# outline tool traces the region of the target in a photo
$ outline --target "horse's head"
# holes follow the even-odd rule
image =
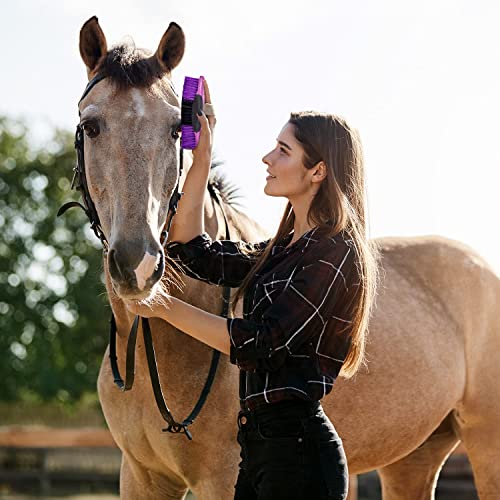
[[[90,79],[103,72],[108,76],[95,85],[79,105],[80,123],[84,131],[84,155],[89,191],[98,212],[101,224],[109,244],[107,262],[114,289],[121,298],[146,299],[164,272],[164,255],[160,242],[160,234],[167,215],[169,202],[179,175],[178,151],[180,146],[176,136],[180,125],[180,103],[173,90],[170,80],[171,72],[180,62],[184,54],[185,40],[182,28],[171,22],[154,54],[126,45],[119,45],[108,51],[106,37],[94,16],[83,25],[80,34],[80,52]]]

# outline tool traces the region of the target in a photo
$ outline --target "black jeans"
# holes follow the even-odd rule
[[[238,417],[238,441],[241,447],[238,479],[235,488],[235,500],[255,500],[334,499],[345,500],[347,496],[349,478],[347,462],[341,439],[330,420],[324,412],[320,402],[309,402],[297,400],[287,400],[259,407],[251,411],[240,411]]]

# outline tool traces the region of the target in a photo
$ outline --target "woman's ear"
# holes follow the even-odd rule
[[[311,179],[313,183],[319,183],[323,181],[327,176],[327,167],[324,161],[320,161],[311,169],[313,170],[313,174]]]

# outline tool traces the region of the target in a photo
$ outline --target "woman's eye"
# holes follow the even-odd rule
[[[285,152],[284,148],[280,147],[280,152],[281,152],[285,154],[286,154],[286,150]]]
[[[98,122],[94,121],[88,121],[82,123],[81,126],[84,132],[89,138],[93,138],[100,134],[100,130]]]

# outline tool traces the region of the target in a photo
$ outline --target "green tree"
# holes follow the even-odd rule
[[[71,199],[79,199],[79,194],[70,190],[75,156],[72,133],[55,130],[53,136],[42,148],[35,148],[29,144],[27,128],[21,123],[0,116],[0,401],[54,401],[75,402],[86,392],[95,392],[97,375],[107,342],[109,308],[102,279],[102,255],[100,244],[91,231],[84,213],[78,209],[71,210],[62,217],[56,218],[57,211],[62,203]]]

